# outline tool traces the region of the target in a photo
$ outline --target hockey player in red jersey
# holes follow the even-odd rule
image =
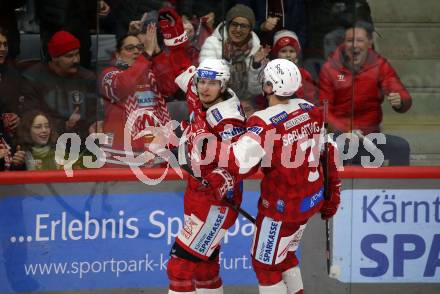
[[[260,164],[264,175],[261,184],[261,194],[258,204],[257,226],[252,247],[253,266],[259,283],[259,293],[264,294],[286,293],[293,294],[303,293],[302,278],[295,253],[309,218],[320,212],[323,219],[331,218],[336,212],[339,204],[340,185],[335,162],[335,148],[332,143],[328,143],[328,184],[327,191],[328,199],[324,199],[324,190],[323,167],[319,160],[323,155],[322,148],[324,139],[323,118],[320,110],[311,103],[299,98],[290,99],[301,84],[301,75],[296,65],[286,59],[276,59],[268,63],[263,73],[262,88],[269,102],[269,107],[252,115],[247,122],[247,132],[241,136],[239,140],[231,144],[229,158],[218,163],[223,173],[212,173],[205,177],[210,185],[208,191],[216,195],[219,200],[225,197],[224,191],[229,190],[235,182],[229,179],[239,180],[248,175],[253,167]],[[220,158],[219,150],[216,156]]]
[[[175,80],[181,89],[185,92],[192,118],[184,134],[190,138],[195,137],[201,128],[220,139],[235,141],[245,130],[245,118],[238,98],[232,90],[227,87],[230,76],[229,66],[224,60],[216,59],[208,59],[203,61],[197,69],[189,64],[184,48],[187,41],[180,16],[174,10],[167,8],[159,11],[159,22],[166,44],[170,50],[170,60],[177,76]],[[171,257],[168,263],[167,272],[170,283],[168,293],[203,293],[218,294],[223,293],[222,281],[219,275],[219,258],[220,244],[227,229],[233,225],[237,217],[237,213],[222,201],[208,195],[201,191],[202,186],[200,182],[193,178],[189,178],[187,187],[184,196],[184,224],[171,250]],[[231,186],[230,200],[240,206],[242,193],[239,183]],[[217,161],[210,164],[199,166],[201,176],[207,175],[217,167]],[[210,156],[205,152],[206,146],[202,146],[200,155],[202,159]],[[194,145],[188,144],[188,153],[193,154]]]

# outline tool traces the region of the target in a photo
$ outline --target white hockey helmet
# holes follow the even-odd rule
[[[228,82],[230,78],[230,70],[229,65],[226,61],[222,59],[217,59],[209,58],[202,61],[196,71],[195,79],[196,83],[199,79],[205,78],[203,79],[219,80],[221,84],[221,91],[223,92],[226,88]]]
[[[288,97],[293,95],[301,86],[301,74],[297,66],[292,62],[288,60],[284,59],[274,59],[267,64],[264,70],[263,75],[263,84],[270,82],[273,87],[273,94],[284,97]]]

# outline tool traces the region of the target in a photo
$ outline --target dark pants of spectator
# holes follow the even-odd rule
[[[376,146],[383,154],[385,160],[388,160],[390,166],[408,166],[410,162],[410,147],[408,142],[404,139],[400,137],[388,134],[384,134],[386,139],[386,144],[375,144],[378,142],[372,141]],[[361,165],[361,160],[362,156],[370,157],[370,161],[374,160],[374,155],[369,151],[365,150],[365,145],[362,139],[360,139],[358,152],[354,156],[353,158],[344,160],[343,163],[345,165]],[[347,140],[346,138],[343,149],[339,151],[347,154],[349,146],[348,138]],[[340,134],[335,134],[335,139],[338,135]],[[338,145],[339,149],[342,147]]]

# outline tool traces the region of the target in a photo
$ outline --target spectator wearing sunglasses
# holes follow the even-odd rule
[[[261,87],[258,81],[258,74],[261,70],[266,60],[266,57],[271,49],[267,47],[261,47],[259,38],[253,31],[255,20],[255,15],[251,8],[245,5],[237,4],[230,9],[227,13],[225,22],[220,23],[210,37],[208,37],[202,47],[199,58],[200,62],[208,58],[223,59],[227,60],[230,64],[231,68],[231,73],[230,86],[241,100],[250,100],[261,92]]]
[[[101,148],[105,151],[107,157],[106,162],[106,167],[120,167],[130,165],[130,162],[121,162],[118,158],[132,152],[136,156],[151,147],[151,143],[156,139],[155,126],[165,125],[170,121],[170,117],[163,94],[155,74],[154,63],[164,63],[165,54],[161,52],[157,42],[156,24],[149,24],[143,36],[135,34],[127,34],[118,40],[115,53],[114,64],[103,70],[100,79],[100,93],[103,98],[104,111],[103,132],[107,135],[107,139]],[[131,150],[125,150],[124,143],[124,136],[131,140]],[[159,164],[160,158],[157,157],[149,161],[148,166]],[[141,116],[130,116],[135,110],[145,110]],[[147,131],[146,135],[138,139],[134,139],[141,131]],[[126,124],[130,129],[129,134],[124,131]]]

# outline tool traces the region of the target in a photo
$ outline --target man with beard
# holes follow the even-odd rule
[[[95,91],[96,79],[94,73],[80,66],[80,41],[70,33],[66,31],[58,31],[52,36],[47,45],[50,60],[47,64],[39,63],[26,70],[23,74],[25,78],[23,89],[23,94],[24,98],[23,107],[25,111],[31,109],[39,109],[50,115],[54,122],[56,130],[59,134],[66,132],[73,132],[79,134],[83,140],[88,134],[88,130],[91,125],[96,119],[96,107],[97,103]]]

